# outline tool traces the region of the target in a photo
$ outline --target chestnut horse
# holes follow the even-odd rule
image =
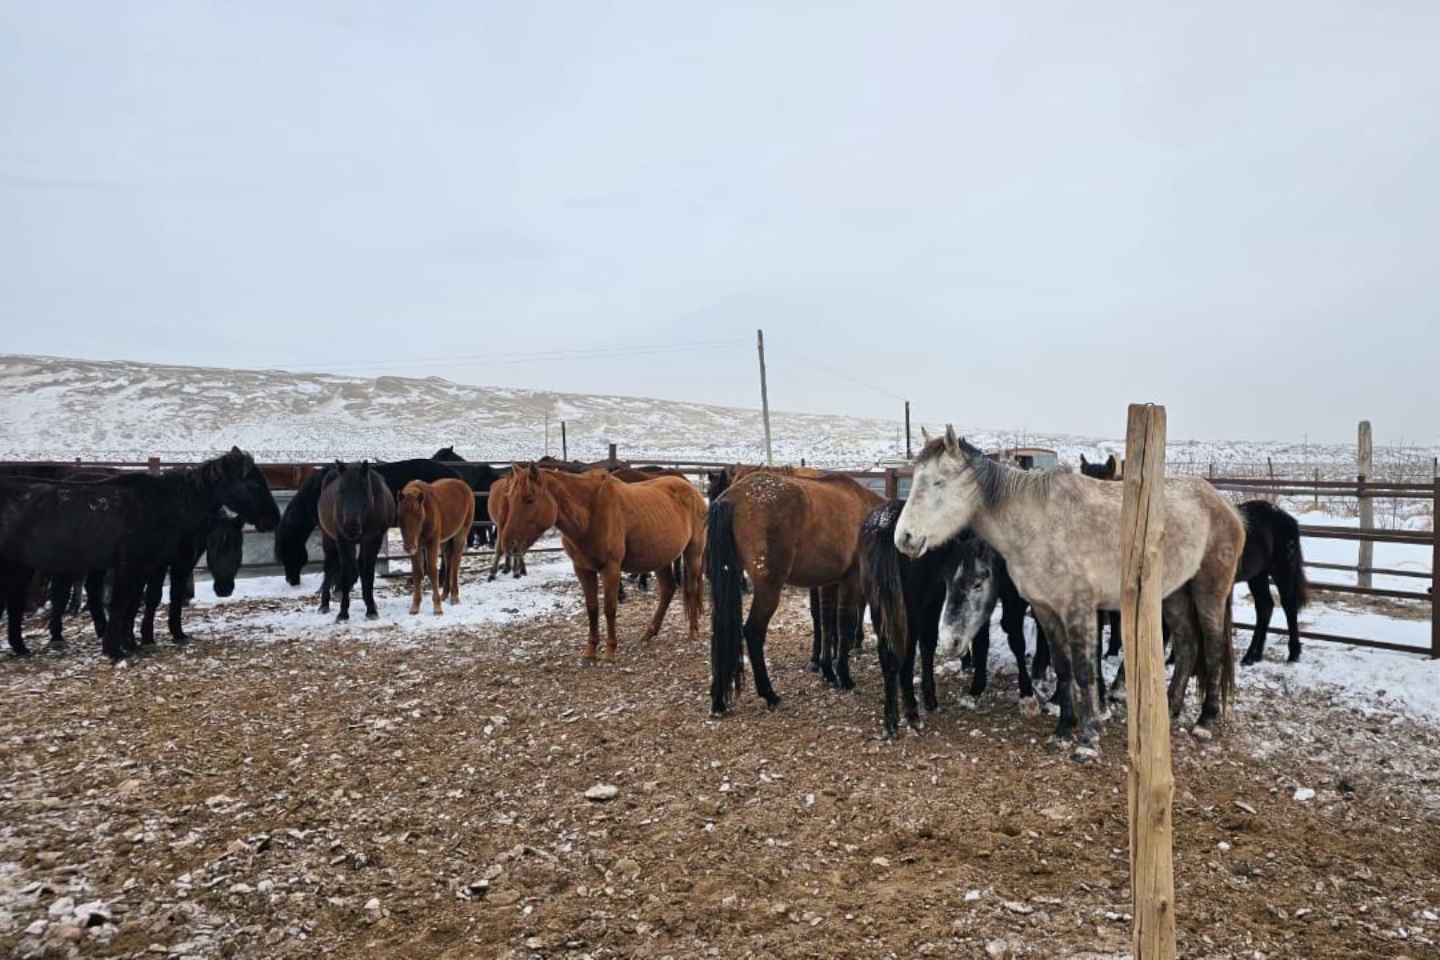
[[[492,484],[487,496],[487,509],[493,524],[494,536],[494,551],[488,581],[495,581],[503,557],[505,573],[512,573],[517,578],[525,574],[523,555],[518,555],[505,538],[505,531],[511,487],[511,475],[507,472]]]
[[[465,480],[443,479],[432,483],[416,480],[405,485],[396,501],[396,515],[405,551],[411,555],[413,582],[411,615],[418,614],[421,604],[423,580],[426,575],[431,578],[434,614],[443,614],[441,579],[438,566],[439,555],[443,549],[446,558],[444,593],[444,601],[459,603],[459,570],[475,511],[475,495]]]
[[[673,563],[683,556],[683,590],[690,636],[698,635],[705,543],[705,502],[697,490],[683,478],[668,477],[628,484],[600,470],[577,475],[518,465],[511,470],[512,484],[505,536],[522,543],[556,525],[585,595],[590,632],[581,657],[588,660],[597,657],[601,581],[607,630],[606,647],[599,659],[613,663],[617,645],[615,621],[621,572],[653,572],[659,584],[658,606],[642,642],[657,636],[677,586]]]
[[[740,478],[712,503],[707,519],[708,563],[712,586],[711,696],[713,714],[722,714],[742,686],[741,637],[747,646],[758,694],[773,708],[779,703],[767,673],[763,650],[766,631],[786,584],[820,588],[825,637],[820,667],[827,681],[847,689],[854,688],[848,669],[849,643],[839,639],[852,637],[863,606],[860,578],[859,535],[863,519],[885,499],[847,476],[833,475],[813,479],[761,470]],[[752,586],[750,612],[741,629],[741,572],[748,572]],[[838,647],[838,675],[833,665]]]

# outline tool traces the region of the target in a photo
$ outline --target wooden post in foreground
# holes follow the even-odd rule
[[[1367,419],[1358,424],[1357,467],[1358,481],[1357,485],[1359,526],[1362,531],[1374,530],[1373,502],[1365,488],[1366,482],[1373,479],[1373,449],[1371,424]],[[1357,586],[1370,589],[1373,585],[1372,569],[1373,565],[1373,543],[1369,541],[1359,541]]]
[[[1161,632],[1163,576],[1160,542],[1165,520],[1163,499],[1166,416],[1163,405],[1138,404],[1129,406],[1121,524],[1122,574],[1121,634],[1125,637],[1124,656],[1129,689],[1128,718],[1129,767],[1128,784],[1132,902],[1132,953],[1134,960],[1172,960],[1176,955],[1176,937],[1172,837],[1173,773],[1171,763],[1170,727]]]

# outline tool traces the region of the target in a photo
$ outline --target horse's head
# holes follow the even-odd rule
[[[931,440],[925,432],[926,443],[915,465],[910,494],[896,525],[895,542],[898,549],[907,556],[918,557],[931,548],[940,546],[969,526],[983,499],[976,473],[985,463],[983,453],[964,441],[957,439],[953,427],[947,424],[945,437]]]
[[[1114,454],[1110,455],[1104,464],[1099,464],[1088,461],[1082,453],[1080,459],[1080,469],[1083,476],[1104,480],[1113,480],[1117,479],[1118,466]]]
[[[426,486],[420,481],[410,481],[401,491],[396,500],[396,519],[401,531],[403,545],[406,553],[411,554],[413,558],[418,548],[421,533],[425,524],[427,507]],[[414,558],[411,563],[418,562],[418,558]]]
[[[218,597],[228,597],[233,593],[236,575],[243,557],[243,528],[245,521],[241,516],[229,517],[217,517],[212,523],[206,542],[206,565],[212,576],[212,588]],[[298,583],[298,568],[294,582]]]
[[[371,466],[368,461],[363,461],[358,465],[348,465],[341,463],[336,464],[338,491],[338,531],[344,539],[354,541],[361,539],[374,506]]]
[[[547,487],[545,476],[535,463],[527,465],[515,464],[512,469],[510,494],[504,532],[507,546],[513,549],[526,550],[556,523],[558,508],[554,496]]]
[[[722,494],[730,484],[731,480],[729,468],[722,468],[720,471],[706,471],[707,483],[707,498],[712,502]]]
[[[207,477],[212,482],[216,496],[220,503],[251,523],[260,531],[274,531],[280,520],[280,512],[264,476],[250,455],[236,446],[230,451],[208,465]]]
[[[993,571],[993,554],[987,544],[972,535],[964,534],[952,544],[943,571],[946,587],[946,596],[940,618],[937,652],[952,657],[962,656],[969,652],[973,639],[993,611],[996,587]]]

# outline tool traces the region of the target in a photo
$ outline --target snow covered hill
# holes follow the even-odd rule
[[[94,460],[192,459],[237,444],[270,461],[371,457],[389,459],[427,455],[449,443],[471,459],[521,459],[544,454],[548,419],[551,453],[560,453],[559,423],[566,421],[570,455],[584,459],[602,459],[610,442],[617,443],[622,456],[754,462],[764,458],[760,411],[645,398],[582,395],[464,385],[437,378],[363,378],[275,371],[238,370],[11,355],[0,357],[0,459],[75,458]],[[903,425],[895,420],[773,412],[774,451],[778,461],[858,468],[903,456]],[[1172,442],[1168,460],[1176,469],[1249,468],[1273,458],[1277,465],[1302,460],[1300,443]],[[1029,434],[965,423],[957,410],[956,426],[981,447],[1026,443],[1055,448],[1067,462],[1123,450],[1123,439]],[[1302,449],[1305,462],[1353,464],[1353,448],[1310,445]],[[1415,450],[1405,457],[1427,465],[1434,451]]]

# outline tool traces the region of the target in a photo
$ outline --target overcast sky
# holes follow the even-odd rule
[[[0,7],[0,351],[381,375],[440,375],[467,382],[757,405],[754,329],[765,328],[774,408],[898,417],[902,395],[925,422],[1122,436],[1127,401],[1166,402],[1172,438],[1352,439],[1358,417],[1374,419],[1378,441],[1439,442],[1440,3],[1400,2],[900,4],[464,3],[10,3]]]

